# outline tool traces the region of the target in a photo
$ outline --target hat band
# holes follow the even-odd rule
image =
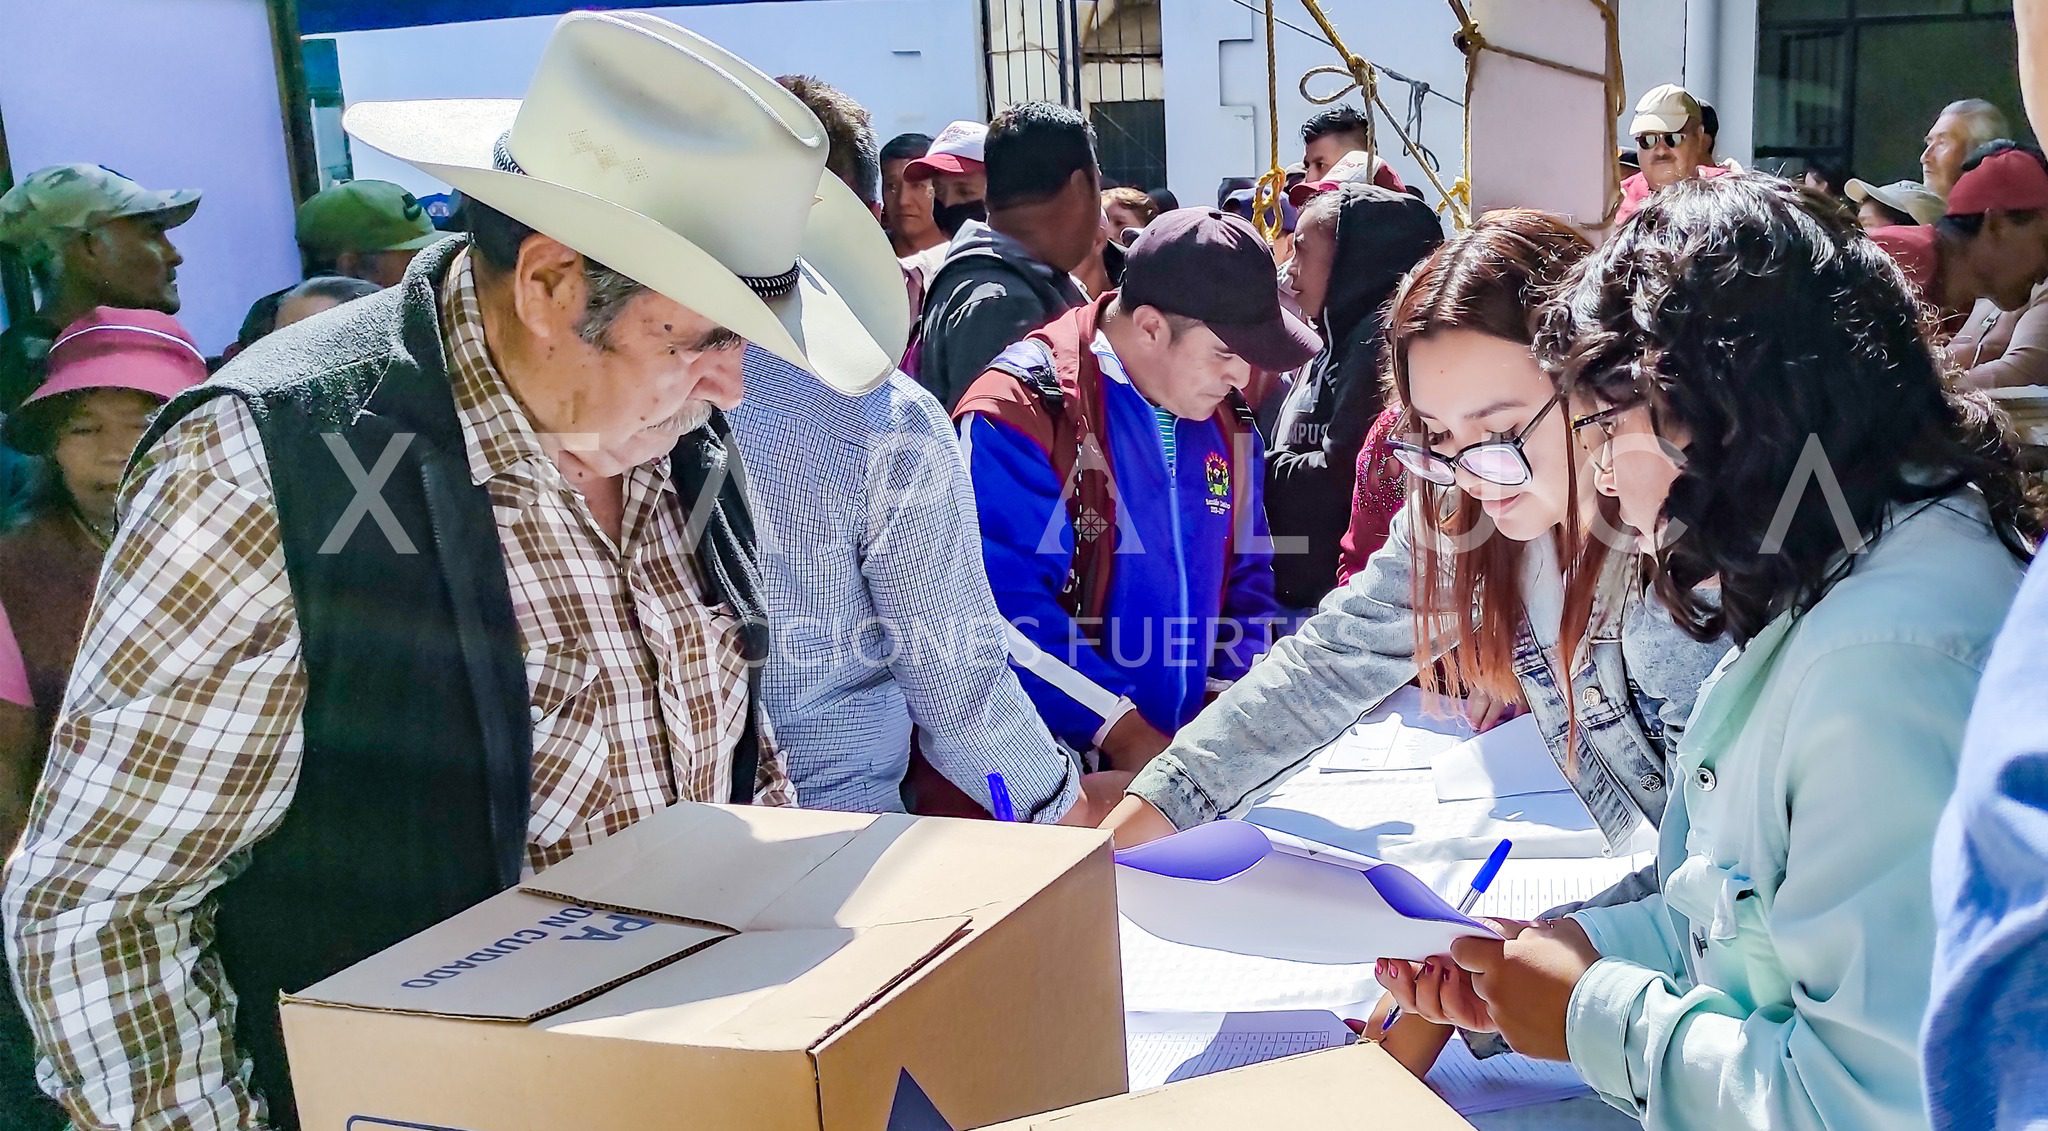
[[[203,363],[206,359],[204,354],[188,341],[175,335],[147,327],[125,324],[99,324],[75,330],[55,340],[47,352],[53,355],[61,347],[81,337],[98,332],[115,331],[151,336],[175,345],[187,352]]]
[[[799,264],[793,263],[786,271],[770,276],[752,276],[737,272],[733,273],[762,300],[774,300],[785,296],[795,288],[800,274]],[[496,171],[523,176],[529,175],[511,154],[509,148],[510,130],[499,136],[493,147],[493,164]]]

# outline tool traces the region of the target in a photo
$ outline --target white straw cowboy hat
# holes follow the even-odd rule
[[[643,13],[571,13],[558,22],[523,100],[438,100],[357,104],[344,115],[347,133],[712,320],[849,394],[871,390],[891,373],[909,335],[909,312],[900,267],[870,209],[825,168],[828,142],[822,124],[797,98],[753,66],[692,32]]]

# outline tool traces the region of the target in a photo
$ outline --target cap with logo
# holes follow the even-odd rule
[[[1275,266],[1269,248],[1247,220],[1215,208],[1185,208],[1163,214],[1144,230],[1127,253],[1119,301],[1125,309],[1147,306],[1200,321],[1233,352],[1259,369],[1277,372],[1291,371],[1309,361],[1321,348],[1321,339],[1302,319],[1282,309]]]
[[[1298,207],[1305,204],[1314,197],[1346,183],[1369,183],[1394,191],[1405,191],[1405,184],[1384,160],[1363,150],[1354,150],[1347,153],[1331,166],[1321,180],[1300,182],[1288,190],[1288,198]]]
[[[913,181],[926,179],[939,174],[980,173],[985,167],[985,146],[988,130],[987,124],[970,121],[956,121],[947,125],[934,140],[925,155],[908,163],[903,170],[905,179]]]
[[[43,244],[59,233],[87,231],[116,219],[146,216],[160,218],[168,229],[190,220],[202,199],[199,190],[154,191],[104,166],[80,163],[46,167],[30,174],[0,198],[0,243],[24,249]]]
[[[382,180],[365,179],[339,183],[319,192],[299,206],[296,219],[296,239],[307,252],[328,255],[420,250],[442,238],[422,202],[400,185]]]
[[[1675,84],[1663,84],[1647,92],[1636,105],[1634,117],[1629,128],[1630,135],[1653,133],[1680,133],[1692,123],[1701,119],[1701,105],[1690,92]]]
[[[1934,223],[1946,212],[1946,201],[1919,181],[1903,180],[1880,186],[1858,179],[1851,179],[1844,185],[1844,191],[1850,200],[1859,204],[1873,200],[1895,211],[1908,215],[1918,224],[1925,225]]]
[[[37,446],[35,436],[46,413],[38,407],[59,396],[94,389],[131,389],[166,401],[207,378],[206,359],[184,327],[172,316],[155,311],[98,307],[65,329],[50,348],[44,382],[0,426],[0,440],[25,452]]]
[[[1987,156],[1957,179],[1947,199],[1946,214],[1952,216],[1978,215],[1994,210],[2007,212],[2048,210],[2048,171],[2036,155],[2020,149],[2007,149]]]

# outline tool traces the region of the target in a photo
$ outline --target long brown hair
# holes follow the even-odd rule
[[[1419,664],[1424,689],[1462,694],[1483,690],[1507,701],[1521,697],[1513,663],[1514,642],[1527,610],[1521,588],[1525,547],[1494,532],[1479,502],[1455,487],[1439,487],[1410,475],[1409,497],[1415,558],[1413,604],[1419,660],[1439,643],[1450,646],[1439,664]],[[1505,210],[1487,213],[1472,227],[1445,243],[1410,275],[1396,295],[1386,331],[1390,399],[1401,408],[1403,432],[1420,430],[1411,407],[1408,349],[1418,340],[1447,330],[1465,329],[1521,345],[1533,343],[1536,307],[1593,248],[1585,238],[1558,217],[1532,210]],[[1567,586],[1560,628],[1561,680],[1568,689],[1574,654],[1588,623],[1606,548],[1602,539],[1587,537],[1577,509],[1577,453],[1569,451],[1570,501],[1559,558]]]

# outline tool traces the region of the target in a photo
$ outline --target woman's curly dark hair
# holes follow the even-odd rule
[[[1647,402],[1661,433],[1684,431],[1690,446],[1663,509],[1675,535],[1660,556],[1656,589],[1682,625],[1704,641],[1723,633],[1746,643],[1779,615],[1810,609],[1854,564],[1829,502],[1800,460],[1817,440],[1865,548],[1876,540],[1893,506],[1936,499],[1968,486],[1980,490],[1999,538],[2024,562],[2044,529],[2042,495],[2016,467],[2016,437],[1988,399],[1949,387],[1900,269],[1833,205],[1776,177],[1735,175],[1668,187],[1586,261],[1540,314],[1536,353],[1567,393],[1612,406]],[[1772,525],[1788,494],[1798,498],[1775,553]],[[1695,585],[1719,578],[1719,608],[1694,596]]]

